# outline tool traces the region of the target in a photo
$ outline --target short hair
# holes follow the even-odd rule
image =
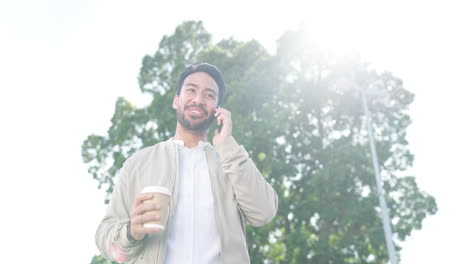
[[[178,83],[177,95],[180,95],[181,89],[183,84],[186,77],[194,73],[199,72],[204,72],[211,76],[215,81],[218,87],[219,92],[218,93],[218,105],[220,105],[222,101],[223,97],[225,93],[225,85],[222,74],[219,69],[215,66],[208,63],[194,63],[185,68],[185,69],[180,76]]]

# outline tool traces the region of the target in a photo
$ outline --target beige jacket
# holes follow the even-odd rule
[[[124,163],[113,191],[111,199],[105,215],[96,232],[96,244],[103,256],[111,260],[117,261],[115,257],[119,250],[124,256],[127,263],[163,264],[165,255],[167,243],[167,231],[170,227],[177,203],[178,191],[178,150],[174,143],[171,139],[139,151],[133,155]],[[221,264],[231,264],[250,263],[246,242],[244,220],[254,226],[262,226],[269,222],[276,214],[278,203],[278,198],[276,192],[260,173],[244,148],[231,136],[218,145],[215,150],[211,145],[205,147],[213,192],[216,220],[221,239]],[[169,220],[165,229],[161,232],[148,235],[142,241],[130,242],[127,238],[127,223],[130,219],[130,214],[136,195],[146,186],[155,185],[168,187],[172,192]]]

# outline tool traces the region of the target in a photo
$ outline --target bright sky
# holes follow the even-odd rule
[[[416,98],[410,109],[414,122],[407,133],[415,159],[414,167],[408,174],[416,175],[421,188],[437,198],[439,212],[423,221],[423,229],[415,232],[403,245],[402,264],[419,263],[458,263],[465,259],[468,216],[465,210],[467,178],[465,162],[468,128],[465,115],[467,95],[466,63],[468,59],[466,29],[468,18],[461,2],[441,1],[434,2],[386,1],[348,1],[340,3],[335,1],[225,1],[133,1],[49,0],[0,2],[0,148],[1,172],[0,199],[2,211],[2,263],[89,263],[93,255],[98,253],[94,243],[94,232],[104,212],[104,191],[97,189],[97,182],[89,175],[81,159],[81,142],[92,133],[104,135],[109,125],[117,97],[122,95],[141,107],[149,100],[138,91],[137,78],[142,56],[154,53],[162,36],[172,32],[183,20],[202,19],[208,31],[214,35],[215,41],[232,36],[239,40],[257,39],[271,51],[275,51],[276,41],[286,29],[296,29],[302,22],[311,27],[311,32],[329,47],[339,51],[351,48],[359,51],[362,57],[380,69],[386,69],[403,79],[405,88],[415,93]]]

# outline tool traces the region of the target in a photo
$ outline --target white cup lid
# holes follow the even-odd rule
[[[162,193],[171,196],[171,193],[168,188],[161,186],[146,186],[141,193]]]

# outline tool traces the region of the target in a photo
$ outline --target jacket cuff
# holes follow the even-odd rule
[[[136,244],[137,244],[137,242],[131,241],[128,238],[127,234],[129,226],[127,223],[124,223],[123,227],[120,229],[119,236],[119,241],[120,245],[124,248],[128,248]]]
[[[216,150],[222,159],[229,155],[229,153],[234,152],[239,146],[239,145],[233,136],[229,136],[221,142],[216,146],[215,147]]]

